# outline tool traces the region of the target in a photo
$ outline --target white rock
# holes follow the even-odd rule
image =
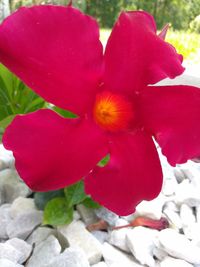
[[[103,243],[108,241],[108,232],[104,231],[98,231],[100,230],[96,231],[92,231],[91,233],[102,245]]]
[[[4,202],[7,203],[12,203],[16,198],[20,196],[25,197],[29,195],[31,191],[30,190],[27,185],[23,182],[21,180],[19,176],[15,170],[7,169],[6,169],[0,172],[0,188],[2,188],[4,195]]]
[[[165,200],[164,196],[161,193],[158,197],[151,201],[142,201],[136,208],[136,212],[138,216],[145,216],[149,217],[153,219],[160,219],[162,215],[162,210]]]
[[[91,266],[92,267],[108,267],[108,265],[104,262],[100,262],[96,264]]]
[[[127,267],[132,267],[130,266],[135,267],[142,267],[145,265],[141,265],[135,262],[132,262],[131,265],[124,265],[124,267],[126,266]],[[114,263],[110,265],[107,266],[110,267],[122,267],[121,263]]]
[[[182,259],[191,263],[196,264],[200,264],[200,248],[196,246],[190,241],[182,234],[177,233],[175,230],[171,229],[165,229],[160,232],[158,238],[159,236],[160,247],[164,250],[170,255],[176,258]]]
[[[35,228],[40,224],[42,223],[43,213],[42,211],[32,211],[28,212],[18,216],[7,225],[7,233],[10,239],[11,238],[17,237],[22,239],[26,239],[33,230]]]
[[[43,241],[47,239],[50,235],[55,235],[55,230],[51,228],[45,227],[39,227],[26,239],[27,243],[31,245],[35,244],[37,246]]]
[[[5,199],[4,195],[4,191],[1,185],[0,187],[0,206],[4,203]]]
[[[190,225],[191,224],[195,223],[196,219],[194,214],[193,209],[186,204],[182,204],[180,208],[180,217],[183,225],[186,226]]]
[[[10,260],[15,263],[22,262],[21,260],[23,259],[23,254],[18,250],[9,244],[4,243],[0,243],[0,259],[6,259]]]
[[[183,231],[185,235],[187,238],[192,240],[197,243],[200,242],[200,223],[191,223],[191,224],[184,226],[183,227]]]
[[[193,265],[185,261],[180,259],[176,259],[168,256],[169,257],[167,257],[161,262],[160,263],[160,267],[193,267]]]
[[[95,209],[95,212],[98,218],[105,220],[107,222],[108,222],[109,225],[114,226],[119,217],[118,215],[113,212],[109,210],[104,207],[100,207],[102,208]]]
[[[179,212],[180,208],[174,201],[169,201],[165,202],[163,210],[166,209],[167,209],[171,210],[175,212]]]
[[[179,214],[176,212],[168,208],[165,208],[163,212],[163,214],[167,215],[166,216],[173,228],[181,229],[182,227],[182,222]]]
[[[86,254],[90,264],[95,264],[99,262],[102,256],[101,248],[101,244],[100,243],[90,232],[86,230],[84,224],[79,221],[73,221],[71,224],[59,227],[58,226],[58,231],[62,233],[61,234],[65,236],[70,246],[78,246],[83,249],[83,250]]]
[[[6,230],[6,226],[11,222],[10,211],[10,206],[12,205],[8,204],[5,204],[0,207],[0,239],[7,239],[8,237],[7,231]]]
[[[90,267],[89,263],[85,254],[81,248],[77,247],[69,247],[71,248],[67,248],[64,252],[53,259],[46,264],[39,267],[41,267],[81,267]]]
[[[166,196],[170,196],[174,194],[176,190],[176,188],[178,185],[178,183],[175,177],[171,178],[167,178],[163,180],[162,193]]]
[[[0,170],[2,170],[6,168],[13,168],[14,166],[14,159],[12,151],[6,150],[2,144],[0,144]]]
[[[127,244],[130,250],[134,256],[141,264],[145,264],[151,267],[155,266],[155,261],[153,257],[153,251],[155,247],[155,245],[156,239],[158,235],[158,231],[139,226],[140,227],[135,227],[131,232],[130,230],[127,236]]]
[[[187,179],[185,180],[177,186],[175,194],[176,194],[176,200],[179,205],[183,204],[184,203],[191,207],[195,207],[200,205],[200,199],[199,188],[196,187]]]
[[[166,252],[160,248],[156,247],[155,246],[153,250],[153,254],[158,260],[162,260],[168,255],[167,252]]]
[[[180,168],[181,167],[175,167],[174,170],[174,174],[178,183],[180,183],[185,179],[186,179],[185,175],[184,174]]]
[[[31,257],[26,265],[26,267],[33,267],[46,265],[50,263],[55,257],[59,255],[61,251],[61,247],[57,239],[53,236],[49,236],[48,238],[35,247],[34,251]]]
[[[122,226],[129,224],[129,223],[126,219],[122,218],[118,218],[120,219],[117,219],[115,223],[115,227]]]
[[[141,267],[141,265],[136,262],[133,256],[119,250],[108,243],[105,242],[103,245],[103,251],[102,249],[103,255],[103,257],[105,261],[108,266],[109,267],[113,266],[118,267],[122,266],[127,267]]]
[[[98,220],[98,219],[94,211],[94,209],[88,208],[83,205],[84,204],[80,204],[76,206],[77,209],[82,219],[86,225],[92,224],[97,222]]]
[[[200,222],[200,205],[195,208],[196,214],[196,219],[199,224]]]
[[[182,170],[184,174],[191,182],[195,187],[200,188],[200,169],[197,164],[191,161],[188,161],[187,163],[182,166]]]
[[[11,206],[10,214],[12,218],[14,218],[22,214],[32,210],[37,210],[36,205],[35,207],[34,199],[30,198],[21,197],[21,196],[17,198],[13,201],[13,202]]]
[[[74,210],[73,215],[73,220],[80,220],[81,217],[78,211]]]
[[[3,267],[23,267],[23,265],[17,264],[16,264],[13,262],[7,259],[0,259],[0,266]]]
[[[124,251],[129,252],[130,252],[130,250],[127,244],[127,242],[126,237],[129,231],[132,231],[128,228],[121,228],[123,229],[115,230],[111,231],[109,234],[109,240],[108,238],[109,243],[119,248]]]
[[[21,264],[25,262],[28,258],[32,250],[32,246],[29,245],[29,244],[22,240],[17,238],[14,238],[9,240],[4,244],[8,244],[12,246],[17,250],[21,252],[22,256],[19,261],[17,262]]]

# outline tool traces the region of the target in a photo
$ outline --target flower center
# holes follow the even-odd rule
[[[96,96],[96,99],[93,111],[94,118],[97,124],[98,124],[105,129],[111,131],[115,131],[125,129],[127,129],[131,120],[132,120],[134,115],[133,111],[133,107],[131,103],[124,98],[124,97],[120,95],[114,94],[108,91],[104,91]]]

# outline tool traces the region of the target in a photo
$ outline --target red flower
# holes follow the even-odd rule
[[[157,151],[152,140],[153,135],[171,164],[181,163],[200,155],[200,91],[196,88],[188,86],[146,86],[155,83],[166,77],[173,78],[183,72],[182,57],[176,53],[175,49],[162,39],[166,32],[156,35],[156,26],[152,16],[145,12],[123,12],[115,25],[110,37],[104,54],[99,38],[98,24],[90,17],[71,7],[51,6],[37,6],[29,8],[22,8],[8,17],[0,27],[0,61],[12,71],[37,93],[46,100],[60,107],[76,113],[79,117],[75,119],[66,119],[51,110],[45,109],[26,115],[18,115],[7,129],[3,139],[5,147],[13,151],[16,161],[16,167],[21,177],[33,190],[42,191],[57,189],[73,183],[84,177],[86,192],[103,205],[121,215],[125,215],[134,211],[134,207],[143,199],[149,200],[155,198],[160,191],[162,183],[162,173]],[[109,163],[103,168],[96,166],[99,161],[109,153],[110,157]]]

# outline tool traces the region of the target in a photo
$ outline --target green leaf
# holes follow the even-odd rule
[[[8,116],[2,120],[0,122],[0,143],[2,139],[2,136],[6,128],[11,122],[14,118],[16,116],[14,115],[10,115]]]
[[[2,120],[0,122],[0,128],[4,128],[4,129],[9,125],[16,115],[10,115],[8,116]]]
[[[4,66],[0,64],[0,120],[1,120],[10,115],[15,114],[24,114],[26,113],[35,111],[40,108],[44,107],[45,103],[46,102],[31,90],[20,80]]]
[[[66,199],[63,197],[58,197],[49,201],[46,206],[44,211],[43,224],[56,225],[60,225],[69,224],[73,219],[73,209],[71,206],[70,208],[68,207]]]
[[[63,189],[59,190],[44,192],[36,192],[34,195],[34,197],[35,205],[39,208],[37,209],[44,210],[45,207],[48,202],[56,197],[63,197],[65,196],[64,193]]]
[[[77,116],[77,115],[69,111],[65,110],[62,109],[55,106],[54,105],[52,109],[64,117],[69,118],[76,118]]]
[[[87,197],[82,203],[83,205],[89,208],[94,208],[94,209],[102,207],[101,206],[101,205],[93,200],[91,199],[93,198]]]
[[[97,164],[99,167],[103,167],[107,165],[110,159],[110,154],[108,154]]]
[[[84,185],[83,181],[79,181],[79,182],[74,184],[70,186],[65,188],[64,191],[69,207],[73,207],[71,206],[81,203],[87,196],[84,191]]]

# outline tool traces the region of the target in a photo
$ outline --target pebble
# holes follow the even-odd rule
[[[74,210],[73,215],[73,220],[80,220],[81,218],[81,217],[78,211],[76,210]]]
[[[187,179],[190,180],[193,185],[199,189],[200,187],[200,180],[199,173],[200,169],[198,169],[197,164],[191,161],[188,161],[184,166],[182,169],[182,170]]]
[[[182,234],[177,233],[175,230],[171,229],[165,229],[160,232],[158,236],[161,248],[173,257],[185,260],[186,261],[193,264],[200,264],[200,248],[196,246],[190,241]]]
[[[28,244],[32,245],[35,244],[37,246],[43,241],[47,239],[50,235],[54,235],[55,234],[55,230],[51,228],[45,227],[38,227],[26,240]]]
[[[126,241],[126,237],[129,231],[132,231],[128,228],[121,228],[123,229],[114,230],[109,233],[109,237],[108,239],[109,243],[115,246],[124,251],[129,252],[130,252],[130,250],[128,246]],[[126,223],[127,225],[127,222]]]
[[[17,264],[9,260],[4,258],[5,259],[0,259],[0,266],[3,267],[23,267],[23,265]]]
[[[141,265],[137,263],[133,256],[131,256],[131,255],[121,251],[108,243],[105,242],[102,247],[103,257],[105,261],[105,263],[109,266],[107,267],[116,266],[114,265],[121,267],[119,266],[130,267],[141,267]]]
[[[22,259],[24,258],[23,253],[11,245],[7,243],[0,243],[0,259],[6,259],[10,260],[15,263],[22,263]]]
[[[7,225],[7,233],[10,239],[11,238],[17,237],[22,239],[26,239],[36,227],[42,223],[43,213],[42,211],[39,211],[35,210],[37,211],[32,211],[19,215]]]
[[[153,267],[155,265],[155,261],[153,255],[153,251],[155,247],[155,245],[156,239],[158,235],[158,231],[139,226],[140,227],[136,227],[131,231],[127,234],[127,244],[134,257],[142,264],[145,265],[145,264],[149,266],[149,267]]]
[[[183,226],[187,226],[191,224],[195,223],[196,220],[195,215],[192,208],[190,207],[186,204],[182,204],[180,208],[180,218],[182,222]]]
[[[181,229],[183,224],[180,217],[179,213],[172,210],[168,208],[165,208],[163,212],[164,216],[165,214],[170,223],[172,227],[172,228]]]
[[[162,261],[160,263],[160,267],[193,267],[193,265],[185,261],[180,259],[176,259],[168,256],[169,257],[167,257]]]
[[[28,244],[28,243],[23,240],[16,238],[12,238],[14,239],[11,239],[5,242],[5,244],[9,244],[10,245],[20,252],[22,253],[22,257],[18,261],[18,263],[24,263],[28,258],[32,250],[32,246]]]
[[[142,201],[136,208],[136,212],[138,216],[143,216],[150,217],[150,218],[159,220],[162,216],[162,211],[165,200],[164,196],[161,193],[157,198],[151,201]]]
[[[200,223],[194,223],[196,222],[192,223],[186,226],[183,226],[183,231],[186,237],[189,239],[193,240],[193,241],[198,243],[199,241],[200,243]]]
[[[166,252],[160,248],[156,247],[154,247],[153,250],[153,254],[156,259],[161,260],[162,260],[168,255],[167,252]]]
[[[174,170],[174,174],[178,183],[181,183],[185,178],[186,180],[186,178],[183,172],[180,168],[181,167],[175,167]]]
[[[104,207],[100,207],[102,208],[95,209],[95,214],[96,212],[97,217],[105,221],[111,226],[115,226],[116,221],[119,219],[119,216],[111,211],[110,211]]]
[[[71,224],[63,226],[58,227],[58,231],[63,235],[66,237],[70,246],[78,246],[83,249],[83,250],[86,254],[90,264],[94,264],[98,263],[101,259],[102,255],[101,248],[101,244],[90,232],[85,229],[85,225],[80,221],[73,221]]]
[[[31,257],[26,265],[26,267],[34,267],[38,266],[39,263],[41,267],[44,265],[49,266],[46,264],[49,264],[55,257],[59,255],[61,251],[61,247],[58,241],[55,237],[51,235],[47,239],[42,242],[37,246],[35,248]]]
[[[195,206],[196,218],[197,222],[200,223],[200,205],[196,207]]]
[[[57,256],[52,260],[47,263],[48,264],[41,265],[41,267],[81,267],[90,267],[88,260],[84,252],[81,248],[71,246],[73,247],[68,248],[61,254]]]
[[[12,151],[6,150],[2,144],[0,144],[0,170],[2,170],[6,168],[13,168],[14,166],[14,160],[15,162]]]
[[[175,177],[171,178],[173,177],[164,179],[163,183],[162,192],[165,196],[170,196],[174,194],[178,185],[178,183]]]
[[[79,213],[81,217],[81,218],[86,225],[86,226],[97,222],[98,220],[98,219],[94,211],[94,209],[91,209],[86,207],[82,204],[80,204],[76,206],[76,208]]]
[[[91,266],[92,267],[108,267],[108,265],[104,262],[100,262],[96,264]]]
[[[195,207],[200,205],[200,199],[199,188],[197,188],[187,179],[186,179],[178,185],[175,193],[176,195],[176,202],[180,205],[184,203],[191,207]]]
[[[7,239],[8,237],[8,235],[6,229],[7,226],[11,220],[10,213],[10,206],[12,205],[8,204],[2,204],[4,205],[0,206],[0,239]]]
[[[167,209],[171,210],[175,212],[179,212],[180,208],[180,206],[179,206],[173,201],[167,201],[164,205],[163,210],[166,209]]]
[[[10,213],[11,217],[14,218],[29,211],[33,211],[37,210],[36,205],[35,207],[34,199],[30,198],[21,197],[21,196],[17,198],[16,198],[13,202],[11,206]]]
[[[91,234],[102,244],[105,242],[107,242],[108,238],[109,235],[107,231],[102,231],[96,230],[98,231],[92,231]]]
[[[0,187],[3,193],[4,198],[2,201],[2,203],[12,203],[16,198],[20,196],[25,197],[29,195],[31,191],[30,190],[26,184],[22,182],[18,175],[16,171],[11,169],[5,169],[0,172]]]

